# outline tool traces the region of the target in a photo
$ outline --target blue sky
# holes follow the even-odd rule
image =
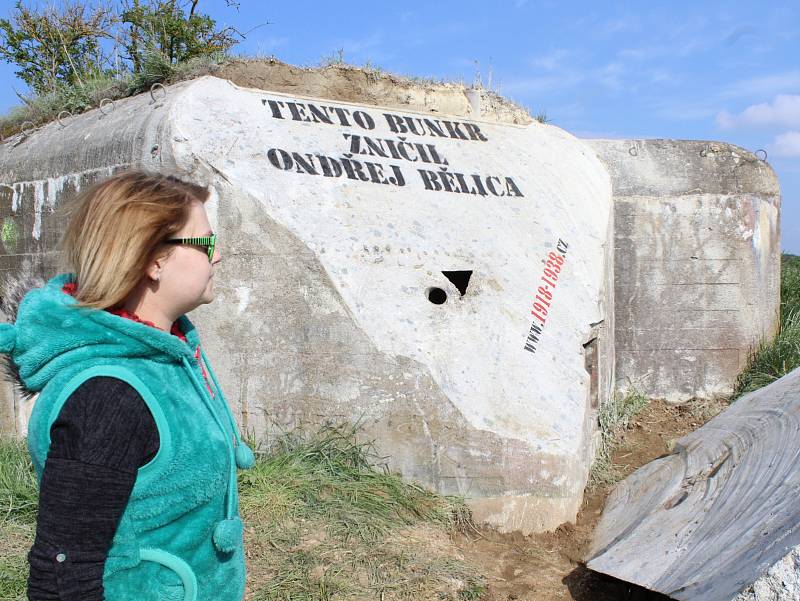
[[[219,21],[245,31],[261,23],[269,23],[252,31],[235,52],[250,55],[273,55],[292,64],[313,65],[342,51],[345,61],[357,64],[369,63],[395,73],[481,83],[527,107],[532,113],[545,112],[552,123],[579,136],[703,139],[731,142],[752,151],[764,148],[782,186],[782,249],[800,255],[800,2],[712,2],[629,3],[502,1],[379,2],[375,1],[278,3],[242,0],[238,9],[227,7],[225,0],[201,1],[199,6]],[[0,110],[4,111],[18,102],[11,87],[25,91],[10,65],[2,64],[0,76],[9,84],[0,88]],[[2,16],[8,15],[14,2],[2,0]]]

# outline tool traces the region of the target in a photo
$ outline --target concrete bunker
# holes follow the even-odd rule
[[[54,274],[54,247],[63,226],[53,208],[99,177],[134,166],[172,171],[210,186],[214,194],[206,207],[228,257],[221,262],[216,303],[194,314],[242,426],[266,441],[286,427],[308,426],[328,420],[363,421],[366,433],[403,476],[443,492],[467,496],[477,518],[507,530],[542,531],[576,517],[597,439],[597,410],[615,392],[615,322],[629,325],[615,307],[614,201],[620,195],[615,172],[596,149],[557,128],[533,122],[527,125],[475,119],[474,102],[464,114],[433,114],[400,107],[380,107],[241,87],[211,76],[170,86],[157,103],[146,94],[116,102],[113,111],[94,110],[4,144],[0,150],[0,220],[4,221],[0,270]],[[16,432],[24,435],[28,409],[8,389],[5,404]],[[752,337],[731,342],[742,349]]]
[[[768,164],[743,148],[716,142],[676,140],[589,140],[590,144],[608,167],[614,188],[615,307],[616,389],[625,390],[633,384],[649,397],[677,402],[732,394],[737,375],[746,367],[752,349],[776,332],[779,322],[780,263],[780,190],[776,176]]]

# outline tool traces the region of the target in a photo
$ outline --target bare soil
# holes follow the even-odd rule
[[[456,544],[466,560],[481,569],[487,578],[487,589],[481,599],[487,601],[548,601],[563,600],[586,601],[646,601],[667,600],[667,597],[588,570],[584,564],[592,534],[613,485],[586,491],[583,504],[575,524],[565,522],[554,531],[525,537],[521,533],[501,534],[486,528],[480,530],[479,535],[459,538]],[[651,401],[618,436],[612,459],[621,480],[639,467],[668,452],[667,443],[698,428],[726,405],[722,402],[691,403],[677,406],[660,401]]]
[[[379,69],[342,64],[336,64],[320,67],[301,67],[287,64],[273,58],[261,59],[233,59],[204,73],[190,74],[194,76],[209,74],[226,79],[239,86],[334,100],[425,112],[435,115],[451,115],[504,123],[527,125],[534,121],[526,109],[490,90],[480,87],[470,87],[458,82],[447,82],[405,77],[385,72]],[[468,94],[477,95],[480,108],[476,114]]]

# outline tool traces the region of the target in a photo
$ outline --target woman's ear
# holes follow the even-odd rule
[[[147,277],[152,281],[156,282],[160,280],[161,273],[163,266],[166,257],[162,257],[156,259],[151,262],[146,271]]]

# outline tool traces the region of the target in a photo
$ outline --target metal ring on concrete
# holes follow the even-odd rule
[[[57,122],[62,128],[67,126],[61,121],[62,115],[66,115],[68,117],[72,117],[73,115],[70,111],[66,110],[63,110],[58,113],[56,120]]]
[[[150,88],[150,93],[153,103],[158,102],[154,94],[155,90],[160,88],[164,92],[163,98],[166,98],[167,94],[166,88],[161,83],[155,82]]]
[[[636,156],[638,155],[638,151],[636,147],[630,147],[628,151],[631,156]]]
[[[114,100],[110,98],[103,98],[100,102],[99,107],[100,111],[104,114],[109,114],[114,110],[115,106]],[[104,110],[104,108],[110,104],[112,109],[108,110]]]
[[[25,137],[29,136],[35,127],[34,123],[30,121],[26,121],[21,124],[20,129],[20,133]],[[26,126],[30,126],[27,128],[26,130]]]
[[[767,151],[763,149],[757,149],[754,154],[759,160],[766,161],[767,159]],[[763,153],[763,159],[760,155],[760,153]]]

